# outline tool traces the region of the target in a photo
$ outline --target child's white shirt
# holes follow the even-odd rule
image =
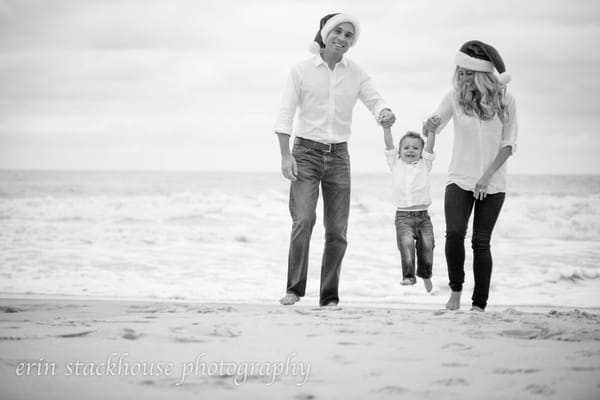
[[[399,209],[409,209],[413,211],[420,210],[426,210],[431,203],[430,182],[429,175],[432,168],[432,163],[435,158],[435,154],[422,151],[422,158],[416,162],[411,164],[405,163],[399,156],[398,149],[394,148],[395,149],[385,150],[386,160],[392,174],[392,199],[395,206]]]

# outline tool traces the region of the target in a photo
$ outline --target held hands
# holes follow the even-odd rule
[[[387,109],[382,110],[379,116],[379,121],[382,127],[385,128],[389,128],[395,123],[396,119],[396,118],[394,114],[390,109],[386,108]]]
[[[296,181],[298,172],[297,166],[295,158],[290,154],[282,156],[281,167],[283,176],[291,181]]]
[[[439,127],[441,123],[441,119],[437,115],[433,115],[426,120],[423,125],[423,134],[428,137],[429,133],[435,133]]]

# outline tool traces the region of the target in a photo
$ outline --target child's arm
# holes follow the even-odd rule
[[[439,117],[433,115],[428,121],[428,123],[423,125],[423,133],[427,138],[426,146],[424,150],[428,153],[433,154],[435,144],[436,134],[435,132],[439,126],[441,121]]]
[[[424,150],[428,153],[433,154],[433,152],[435,144],[436,135],[434,131],[430,131],[428,132],[427,133],[427,140],[426,145]]]
[[[391,127],[388,126],[383,128],[384,134],[384,141],[386,146],[386,150],[392,150],[394,149],[393,138],[391,132]]]

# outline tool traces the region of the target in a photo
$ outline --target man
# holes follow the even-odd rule
[[[392,125],[396,118],[374,87],[370,77],[357,65],[343,56],[357,42],[361,29],[353,15],[338,13],[324,16],[311,48],[315,56],[298,64],[292,69],[284,92],[275,127],[281,150],[283,176],[291,181],[289,207],[293,222],[289,252],[286,294],[280,301],[282,305],[292,305],[305,295],[307,277],[310,239],[316,218],[316,209],[320,183],[323,196],[325,235],[325,244],[321,269],[320,306],[336,306],[339,301],[338,289],[341,266],[347,245],[346,237],[350,205],[350,162],[347,143],[351,133],[352,111],[357,100],[361,100],[379,122]],[[293,149],[290,153],[290,139],[295,111],[299,110],[297,127]]]

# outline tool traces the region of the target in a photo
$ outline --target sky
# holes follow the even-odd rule
[[[464,41],[476,39],[493,44],[501,54],[513,81],[507,87],[517,100],[519,131],[516,154],[508,160],[510,173],[600,174],[600,73],[600,2],[593,0],[507,0],[503,1],[441,0],[329,0],[250,0],[0,0],[0,169],[83,170],[212,170],[280,172],[280,153],[273,126],[285,81],[292,65],[311,56],[307,48],[317,32],[320,17],[328,13],[344,11],[355,15],[362,25],[360,39],[346,55],[364,68],[398,118],[393,130],[396,139],[406,130],[417,130],[451,87],[454,56]],[[350,148],[353,172],[385,172],[383,132],[360,101],[355,108]],[[449,125],[438,137],[433,173],[447,171],[452,147],[452,129]]]

